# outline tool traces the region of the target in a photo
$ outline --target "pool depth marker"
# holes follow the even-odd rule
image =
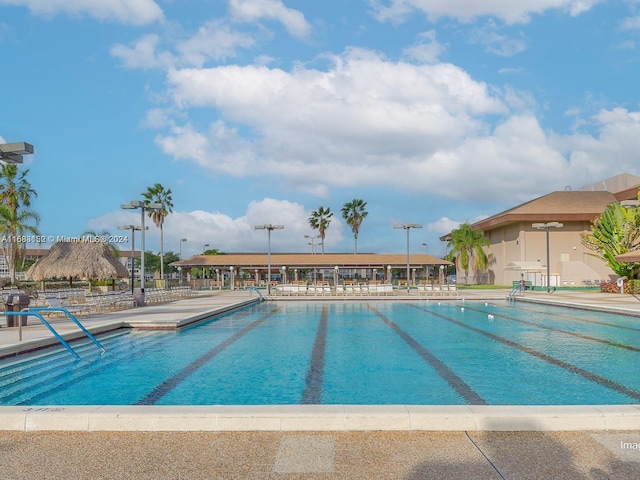
[[[451,368],[432,354],[425,348],[416,341],[413,337],[403,330],[395,323],[374,307],[370,306],[368,307],[400,336],[415,352],[434,368],[434,369],[469,405],[485,405],[488,403],[461,378],[451,370]]]
[[[309,366],[305,382],[305,389],[302,396],[301,404],[320,404],[321,398],[326,345],[328,307],[325,305],[322,310]]]

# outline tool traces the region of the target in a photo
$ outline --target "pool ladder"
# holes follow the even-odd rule
[[[74,315],[70,313],[67,309],[59,307],[33,307],[35,308],[25,309],[19,312],[7,311],[3,313],[8,316],[33,316],[39,319],[66,349],[78,360],[80,360],[79,356],[75,351],[41,314],[40,312],[63,312],[73,323],[77,325],[80,329],[97,347],[101,349],[101,353],[105,353],[106,350],[100,343],[77,319]],[[22,318],[18,318],[19,334],[19,341],[22,341]]]
[[[258,295],[259,296],[261,301],[263,301],[265,300],[262,294],[258,288],[259,287],[254,286],[250,286],[249,288],[248,286],[248,290],[253,291],[255,291]]]
[[[515,301],[516,294],[519,292],[523,292],[522,291],[520,287],[521,286],[517,286],[512,289],[508,295],[508,300],[511,301]]]

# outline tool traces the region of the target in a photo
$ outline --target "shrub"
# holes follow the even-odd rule
[[[640,291],[640,281],[636,280],[630,280],[624,279],[623,290],[625,294],[636,293]],[[600,285],[601,292],[606,293],[620,293],[620,288],[617,284],[617,281],[612,281],[610,282],[602,282]]]
[[[640,293],[640,280],[634,279],[628,281],[630,293]]]

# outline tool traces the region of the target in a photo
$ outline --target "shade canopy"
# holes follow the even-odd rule
[[[48,253],[29,268],[26,274],[26,279],[39,280],[58,278],[78,278],[86,280],[96,280],[114,278],[127,278],[130,274],[123,264],[119,261],[106,243],[101,241],[81,241],[79,242],[57,242],[50,248]]]
[[[639,249],[632,251],[616,256],[615,259],[620,262],[625,263],[629,263],[640,262],[640,249]]]
[[[524,271],[542,271],[546,269],[545,265],[538,261],[515,261],[508,264],[506,268],[507,270]]]

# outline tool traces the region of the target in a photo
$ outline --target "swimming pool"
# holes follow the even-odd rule
[[[409,303],[376,301],[372,302],[269,302],[250,306],[182,330],[157,332],[126,330],[99,338],[108,352],[99,357],[93,344],[73,344],[83,360],[77,362],[64,350],[54,347],[26,360],[16,359],[0,361],[0,405],[267,405],[274,404],[563,405],[640,403],[640,321],[636,318],[533,304],[418,301]]]

